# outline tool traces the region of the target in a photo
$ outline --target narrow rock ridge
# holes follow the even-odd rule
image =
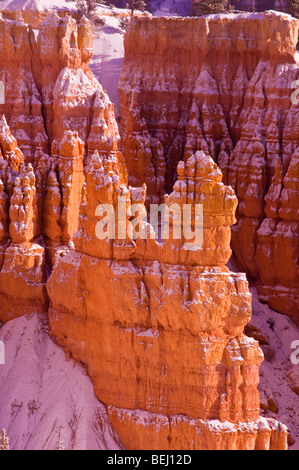
[[[148,188],[148,202],[158,202],[171,189],[176,177],[176,165],[181,160],[185,161],[199,149],[212,156],[222,170],[225,184],[232,185],[238,198],[237,223],[232,229],[232,247],[243,267],[256,281],[261,298],[273,308],[289,315],[299,325],[298,227],[298,193],[296,185],[296,166],[298,151],[298,103],[297,94],[299,71],[295,58],[299,21],[286,14],[269,11],[264,13],[219,15],[196,18],[134,18],[125,37],[125,60],[119,84],[122,117],[121,126],[122,147],[127,163],[130,184],[139,185],[145,182]]]

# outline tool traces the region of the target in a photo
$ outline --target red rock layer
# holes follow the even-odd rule
[[[3,91],[0,107],[0,203],[0,319],[4,321],[30,311],[46,311],[48,302],[45,284],[53,258],[58,247],[72,242],[73,234],[77,229],[82,188],[84,181],[83,172],[84,158],[97,149],[107,156],[111,153],[123,158],[117,148],[119,137],[112,104],[89,69],[88,63],[92,55],[92,44],[93,38],[90,23],[84,18],[77,24],[74,19],[68,16],[61,18],[55,13],[46,16],[35,33],[23,20],[22,16],[17,14],[7,20],[6,13],[0,19],[0,33],[1,39],[0,54],[1,62],[0,79]],[[126,171],[123,164],[123,178],[126,179]]]
[[[286,14],[267,12],[263,14],[218,15],[200,18],[160,18],[134,19],[125,38],[125,59],[119,86],[121,101],[123,151],[126,158],[131,183],[138,186],[145,181],[148,187],[148,202],[156,202],[173,185],[177,161],[185,160],[197,150],[203,150],[212,156],[223,172],[224,182],[233,186],[238,198],[237,222],[232,231],[232,247],[246,271],[257,280],[262,298],[279,311],[290,315],[299,324],[298,244],[296,180],[294,174],[298,144],[298,107],[295,90],[299,73],[295,58],[299,22]],[[271,184],[277,164],[281,166],[281,172]],[[266,209],[273,204],[277,206],[274,212]]]
[[[26,61],[30,77],[35,80],[39,98],[36,115],[42,119],[48,154],[44,147],[37,150],[31,140],[28,148],[17,140],[3,116],[0,126],[0,320],[5,321],[22,314],[48,310],[51,333],[64,348],[87,366],[98,397],[107,405],[110,417],[126,448],[201,449],[286,449],[287,429],[278,422],[259,418],[259,366],[263,358],[257,342],[242,333],[251,316],[251,299],[245,274],[231,273],[225,265],[230,257],[230,226],[234,223],[237,200],[232,188],[222,183],[222,174],[213,159],[202,152],[193,153],[192,146],[177,167],[178,179],[165,202],[168,208],[174,205],[182,212],[184,205],[191,204],[192,229],[196,227],[195,203],[203,205],[203,241],[190,249],[190,238],[176,218],[170,218],[170,239],[155,240],[153,227],[144,218],[136,225],[137,236],[133,238],[131,204],[144,204],[147,186],[133,187],[127,184],[127,169],[118,145],[119,137],[111,103],[89,71],[91,37],[90,24],[84,21],[77,26],[71,18],[62,19],[53,14],[43,20],[32,57],[32,71]],[[117,225],[125,228],[125,236],[96,238],[101,204],[108,204],[115,210]],[[9,43],[16,31],[26,36],[25,28],[10,22],[6,25]],[[150,142],[157,147],[156,161],[161,163],[159,177],[164,178],[161,145],[157,139]],[[8,121],[14,123],[13,96],[8,94]],[[35,115],[29,105],[24,123],[24,129]],[[173,236],[178,226],[181,232],[178,240]],[[125,205],[124,218],[119,210],[121,203]],[[29,103],[23,98],[22,109]],[[29,31],[30,41],[35,39]]]
[[[128,230],[126,240],[106,238],[100,241],[94,234],[98,219],[95,215],[98,204],[110,204],[118,214],[118,196],[124,197],[128,208],[131,203],[144,203],[146,195],[145,188],[131,188],[122,183],[117,160],[103,158],[96,152],[85,169],[86,184],[82,197],[79,228],[74,237],[75,249],[56,254],[54,267],[46,288],[50,299],[49,316],[51,332],[65,349],[87,365],[97,395],[107,406],[112,423],[126,449],[253,449],[286,448],[286,429],[278,423],[259,419],[258,369],[263,357],[257,342],[244,335],[243,331],[251,316],[251,300],[245,275],[232,273],[225,266],[230,256],[230,226],[233,222],[237,201],[232,189],[223,185],[221,173],[211,158],[200,152],[178,167],[179,178],[172,193],[165,199],[167,205],[203,204],[205,226],[202,246],[194,250],[186,249],[186,239],[176,240],[171,237],[161,242],[151,238],[154,229],[145,221],[139,226],[139,232],[145,231],[147,238],[133,240]],[[128,210],[126,226],[131,220]]]

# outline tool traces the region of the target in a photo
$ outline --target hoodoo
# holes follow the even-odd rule
[[[181,160],[185,161],[198,149],[211,155],[223,172],[224,182],[232,186],[238,198],[237,222],[232,229],[232,248],[244,270],[255,279],[262,300],[278,311],[289,315],[299,325],[298,226],[298,192],[295,179],[298,150],[298,101],[295,97],[299,74],[296,56],[299,21],[286,14],[269,11],[264,13],[219,15],[196,18],[159,18],[133,19],[125,39],[125,58],[119,85],[122,117],[121,125],[122,147],[127,164],[130,184],[139,185],[145,182],[148,188],[148,203],[162,199],[164,190],[170,191],[176,177],[176,165]]]
[[[276,419],[260,417],[259,369],[264,357],[257,341],[243,333],[252,315],[251,300],[246,273],[233,272],[226,266],[231,256],[231,225],[233,229],[232,247],[243,266],[257,281],[262,298],[298,320],[297,234],[298,230],[298,156],[296,119],[299,105],[291,103],[291,85],[299,76],[294,56],[299,22],[285,14],[216,15],[197,19],[133,18],[125,38],[125,59],[119,87],[121,98],[121,140],[111,101],[89,68],[93,40],[91,24],[84,16],[78,23],[70,15],[47,14],[36,32],[22,21],[0,19],[0,77],[5,87],[5,104],[0,104],[0,249],[0,322],[5,322],[25,314],[48,313],[50,335],[68,354],[85,365],[99,400],[105,405],[112,425],[125,449],[200,450],[286,450],[288,429]],[[196,207],[201,206],[203,217],[201,244],[192,245],[186,234],[184,218],[178,223],[174,215],[169,218],[169,237],[155,237],[155,228],[148,219],[140,219],[133,237],[131,206],[148,207],[162,203],[169,212],[175,206],[181,215],[189,205],[191,229],[198,225]],[[98,207],[109,207],[120,224],[120,201],[125,207],[123,224],[125,235],[97,237],[96,228],[103,214]]]

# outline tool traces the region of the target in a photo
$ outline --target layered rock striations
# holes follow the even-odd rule
[[[110,419],[126,449],[285,449],[287,445],[287,429],[277,421],[259,417],[260,404],[258,391],[259,369],[263,356],[257,342],[243,333],[251,315],[251,299],[245,274],[230,272],[226,265],[230,257],[230,227],[235,221],[237,199],[232,188],[222,182],[222,173],[213,158],[218,147],[212,145],[215,131],[220,133],[225,120],[208,128],[210,133],[205,152],[196,150],[191,129],[197,125],[197,107],[193,105],[189,144],[184,159],[173,150],[180,148],[180,136],[170,135],[162,114],[163,132],[157,120],[157,134],[151,136],[140,108],[128,107],[123,119],[128,119],[126,162],[118,147],[119,137],[112,104],[87,67],[91,52],[90,25],[84,18],[78,26],[69,17],[61,18],[54,14],[44,19],[37,37],[21,25],[12,22],[2,25],[8,36],[4,46],[14,38],[14,51],[22,50],[15,33],[34,43],[31,59],[24,64],[23,77],[30,76],[32,87],[26,82],[20,105],[24,118],[18,121],[13,105],[13,95],[8,93],[0,126],[0,321],[4,322],[26,313],[48,311],[51,334],[73,357],[86,365],[98,398],[106,405]],[[146,218],[144,203],[152,199],[156,202],[164,201],[169,223],[159,228],[159,219]],[[149,184],[128,184],[128,175],[136,178],[130,158],[139,172],[146,168],[145,181]],[[164,158],[163,133],[173,144],[170,148],[171,164]],[[278,192],[280,170],[275,167],[275,178],[270,194]],[[29,139],[16,139],[15,133],[24,128]],[[228,152],[230,134],[226,132],[226,145],[221,145],[222,155]],[[41,146],[35,146],[36,131],[45,137]],[[290,198],[294,185],[290,173],[288,188]],[[135,138],[138,160],[131,151]],[[187,207],[192,209],[187,215],[188,225],[183,217]],[[138,103],[138,93],[133,94],[133,103]],[[211,111],[215,96],[209,95]],[[270,211],[276,204],[269,200]],[[37,101],[36,107],[32,106],[34,95]],[[18,64],[25,60],[20,54]]]
[[[0,34],[2,38],[0,51],[1,61],[0,79],[2,83],[0,133],[0,319],[4,321],[27,312],[47,310],[48,301],[45,286],[56,250],[72,242],[73,234],[77,229],[82,188],[84,181],[83,173],[84,159],[97,150],[108,156],[112,153],[122,158],[117,148],[119,137],[112,104],[99,83],[92,74],[88,65],[92,52],[93,37],[89,21],[83,17],[77,24],[73,18],[66,16],[62,18],[55,13],[50,13],[39,26],[39,31],[35,31],[24,22],[21,14],[15,19],[0,17]],[[123,177],[126,178],[126,171],[123,164]]]
[[[186,161],[196,150],[202,150],[212,156],[222,170],[225,183],[232,186],[238,198],[237,223],[232,229],[232,247],[243,267],[258,283],[261,298],[283,313],[288,313],[298,324],[299,320],[298,293],[298,244],[296,174],[298,104],[296,88],[299,72],[295,57],[299,21],[285,14],[270,12],[256,14],[218,15],[199,18],[161,18],[133,19],[125,39],[125,59],[119,85],[122,118],[121,125],[122,145],[128,168],[129,182],[134,185],[147,184],[148,190],[147,202],[157,202],[174,184],[176,164],[181,160]]]
[[[167,207],[202,204],[204,225],[203,244],[188,250],[186,238],[174,239],[174,218],[170,226],[169,237],[159,241],[152,236],[154,229],[145,220],[139,223],[138,236],[134,239],[127,228],[131,221],[130,204],[144,204],[146,196],[145,188],[132,188],[121,182],[118,164],[95,153],[86,168],[86,185],[82,198],[79,229],[74,236],[75,249],[56,255],[55,264],[46,288],[50,297],[49,318],[51,332],[62,346],[75,357],[86,364],[98,397],[107,407],[111,421],[126,449],[284,449],[286,445],[286,428],[275,421],[259,418],[258,370],[263,357],[257,342],[244,335],[243,331],[251,316],[251,300],[245,275],[230,272],[225,265],[230,256],[230,225],[235,221],[234,216],[237,200],[231,188],[221,183],[222,175],[213,160],[201,151],[178,165],[178,180],[172,192],[165,200]],[[123,224],[127,229],[125,240],[119,237],[98,239],[95,235],[95,228],[102,213],[95,211],[97,205],[109,204],[118,215],[120,196],[124,201],[127,217]]]
[[[99,83],[93,75],[88,65],[93,53],[93,43],[92,26],[84,16],[78,22],[70,16],[61,17],[55,12],[47,15],[39,26],[39,30],[34,30],[23,21],[22,17],[15,21],[9,20],[4,16],[0,18],[1,49],[0,54],[2,65],[0,73],[0,79],[3,84],[5,96],[0,105],[0,112],[5,115],[7,123],[21,150],[24,154],[26,161],[36,166],[44,154],[50,155],[53,141],[62,138],[65,130],[78,131],[80,137],[85,143],[89,139],[91,149],[95,150],[94,133],[102,133],[101,142],[97,142],[97,146],[110,148],[112,136],[118,141],[116,120],[113,111],[113,106]]]

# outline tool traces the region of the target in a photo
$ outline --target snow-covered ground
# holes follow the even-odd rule
[[[291,348],[292,343],[299,340],[299,328],[292,322],[290,318],[274,311],[267,305],[259,302],[256,289],[251,287],[253,313],[251,322],[264,337],[269,344],[261,345],[265,358],[260,368],[260,382],[259,387],[262,406],[268,407],[269,400],[273,404],[269,406],[275,411],[266,410],[262,411],[263,416],[270,417],[277,419],[287,426],[295,443],[290,449],[295,450],[299,450],[299,395],[292,391],[291,386],[295,382],[298,387],[299,394],[299,365],[292,364],[291,357],[295,350]]]
[[[115,450],[121,448],[111,426],[104,405],[98,401],[94,394],[92,382],[82,365],[67,357],[61,348],[52,341],[47,332],[47,316],[35,315],[25,316],[12,320],[0,328],[0,341],[4,343],[5,353],[5,364],[0,366],[0,432],[3,427],[7,432],[10,442],[10,448],[16,450],[54,450],[59,446],[66,450],[93,450],[106,449]]]
[[[271,417],[281,422],[286,425],[292,438],[296,442],[288,448],[291,450],[299,450],[299,365],[293,364],[291,358],[295,350],[291,348],[293,341],[299,341],[299,329],[288,316],[279,313],[273,310],[266,304],[260,303],[256,287],[251,286],[250,291],[252,295],[252,317],[246,332],[260,341],[260,345],[265,357],[263,362],[260,367],[260,380],[259,387],[261,403],[261,415],[267,417]],[[234,272],[240,272],[240,266],[233,256],[227,266]],[[292,390],[297,389],[298,394]]]
[[[110,99],[114,104],[116,118],[120,117],[120,103],[118,91],[118,83],[123,62],[124,54],[124,36],[125,32],[120,25],[120,18],[111,16],[104,16],[106,22],[104,26],[95,28],[94,49],[94,54],[90,66],[94,74],[108,94]]]
[[[45,9],[57,8],[74,8],[76,2],[67,0],[0,0],[0,8],[19,9],[37,9],[41,11]],[[189,13],[192,0],[152,0],[152,10],[155,15],[160,16],[163,12],[165,16],[175,16],[180,15],[185,16]],[[100,5],[99,8],[106,8]],[[107,3],[109,6],[109,1]]]

